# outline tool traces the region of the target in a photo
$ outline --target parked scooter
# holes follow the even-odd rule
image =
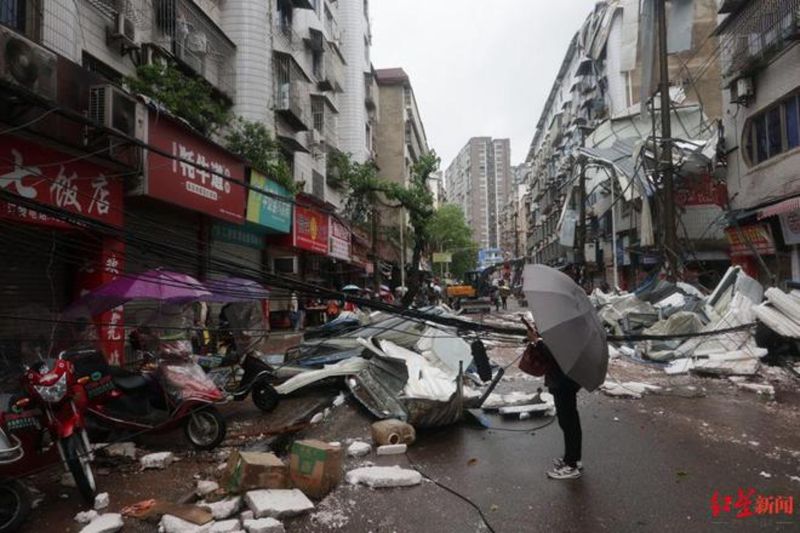
[[[135,433],[164,433],[182,426],[187,438],[196,449],[205,450],[214,448],[224,440],[226,433],[226,422],[213,404],[224,400],[222,393],[197,364],[184,359],[156,357],[151,354],[145,354],[151,361],[142,372],[132,372],[108,364],[101,353],[93,350],[70,353],[69,358],[75,363],[78,373],[85,382],[90,428],[98,432],[119,431]]]
[[[93,500],[96,490],[96,485],[91,465],[91,448],[85,423],[86,398],[82,383],[76,378],[73,364],[65,358],[63,351],[50,370],[45,363],[40,363],[31,368],[26,368],[22,381],[25,396],[17,398],[11,406],[10,412],[2,414],[2,423],[14,450],[19,450],[19,457],[12,451],[8,451],[7,461],[0,461],[0,478],[17,478],[35,473],[61,461],[71,474],[82,497],[88,502]]]
[[[0,532],[4,533],[18,530],[29,514],[32,507],[31,496],[26,486],[18,480],[10,477],[6,479],[0,477]],[[24,451],[20,439],[14,436],[10,437],[5,430],[5,413],[0,412],[0,469],[7,465],[11,465],[20,461],[24,458]]]
[[[229,302],[222,308],[220,320],[224,325],[219,332],[219,347],[223,353],[195,356],[197,362],[224,393],[236,401],[242,401],[250,395],[255,405],[264,412],[270,412],[277,406],[280,397],[273,386],[277,379],[273,368],[259,357],[259,347],[264,338],[264,317],[260,302],[253,300]]]

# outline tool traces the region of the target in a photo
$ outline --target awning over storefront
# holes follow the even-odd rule
[[[762,208],[758,213],[758,218],[759,220],[779,215],[786,214],[796,211],[800,211],[800,196],[787,199],[772,205]]]

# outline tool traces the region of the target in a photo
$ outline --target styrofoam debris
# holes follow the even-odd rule
[[[672,361],[664,368],[665,373],[669,375],[685,374],[690,372],[694,367],[694,360],[690,358],[680,358]]]
[[[404,444],[391,444],[387,445],[379,446],[376,451],[377,455],[392,455],[403,454],[407,452],[407,444],[403,443]]]
[[[100,515],[83,528],[80,533],[114,533],[120,530],[125,526],[121,515],[117,513],[108,513]]]
[[[767,478],[767,479],[772,478],[772,474],[769,473],[764,471],[762,471],[758,474],[762,477]]]
[[[279,521],[270,517],[265,518],[244,521],[244,527],[247,533],[284,533],[285,531],[283,524]]]
[[[100,451],[108,457],[120,457],[127,458],[132,460],[136,460],[136,445],[132,442],[118,442],[102,447]]]
[[[209,533],[231,533],[237,531],[241,529],[241,524],[239,519],[229,519],[227,520],[214,522],[212,526],[209,530]]]
[[[739,350],[726,353],[717,353],[709,354],[709,357],[705,359],[697,359],[694,364],[694,372],[728,376],[733,375],[753,375],[757,372],[760,365],[760,358],[767,355],[767,350],[760,348],[748,348],[743,350]]]
[[[420,473],[414,470],[400,468],[399,466],[385,467],[372,467],[357,468],[346,473],[346,481],[351,485],[363,484],[373,488],[384,488],[410,486],[421,484],[422,477]]]
[[[94,509],[99,511],[100,510],[107,508],[110,502],[109,494],[107,492],[103,492],[96,495],[94,501]]]
[[[314,414],[310,421],[311,424],[317,424],[323,421],[324,417],[323,413],[319,412],[319,413]]]
[[[210,530],[214,523],[213,521],[203,525],[197,525],[172,515],[166,514],[162,516],[158,529],[160,533],[209,533]]]
[[[541,403],[508,407],[501,407],[498,412],[502,415],[509,415],[526,413],[530,415],[530,413],[546,412],[550,408],[549,404],[543,402]]]
[[[365,442],[359,441],[355,441],[348,447],[347,452],[348,456],[353,457],[361,457],[369,454],[372,448],[370,444]]]
[[[518,405],[530,404],[532,402],[537,399],[538,394],[515,391],[507,394],[501,394],[493,393],[489,395],[481,407],[485,409],[498,409],[502,407],[508,407]]]
[[[248,509],[246,510],[241,512],[239,516],[240,520],[244,523],[245,521],[254,519],[254,515],[252,511]]]
[[[792,481],[800,483],[800,476],[797,476],[789,475],[789,479]]]
[[[519,420],[526,420],[531,418],[531,413],[529,412],[522,412],[520,413],[519,414]]]
[[[206,509],[211,512],[215,520],[223,520],[230,517],[239,511],[242,501],[241,497],[238,496],[214,502],[201,502],[197,504],[200,507]]]
[[[141,457],[140,462],[142,469],[166,469],[175,459],[173,452],[158,452],[145,455],[146,456]]]
[[[74,520],[80,524],[84,525],[89,523],[100,515],[96,510],[90,510],[88,511],[80,512],[75,515]]]
[[[346,395],[342,392],[340,392],[340,394],[334,399],[332,404],[334,407],[338,407],[344,404],[346,399]]]
[[[770,385],[751,383],[736,383],[737,387],[748,391],[753,392],[759,395],[765,395],[773,397],[775,394],[775,390],[774,386]]]
[[[314,509],[314,504],[306,497],[304,493],[297,489],[262,489],[253,491],[247,492],[245,496],[245,501],[247,505],[253,512],[255,518],[262,518],[266,517],[279,518],[294,516],[305,513]]]
[[[197,485],[195,493],[201,497],[205,496],[219,489],[219,484],[216,482],[208,480],[197,480]]]
[[[608,396],[616,397],[640,399],[646,392],[656,391],[661,390],[661,387],[644,383],[634,382],[629,382],[619,383],[607,381],[600,386],[600,390]]]

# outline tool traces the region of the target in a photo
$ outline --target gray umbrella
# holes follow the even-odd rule
[[[605,331],[602,326],[594,308],[583,290],[569,277],[560,271],[541,265],[526,265],[524,272],[523,291],[531,308],[539,332],[561,368],[569,377],[591,392],[604,382],[608,363],[608,348]]]

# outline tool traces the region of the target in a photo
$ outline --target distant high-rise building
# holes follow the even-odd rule
[[[500,221],[502,209],[506,205],[511,194],[512,184],[512,171],[510,163],[510,139],[493,139],[489,137],[475,137],[470,139],[447,169],[445,173],[445,178],[448,202],[460,205],[473,232],[473,238],[481,248],[497,248],[500,243]]]

